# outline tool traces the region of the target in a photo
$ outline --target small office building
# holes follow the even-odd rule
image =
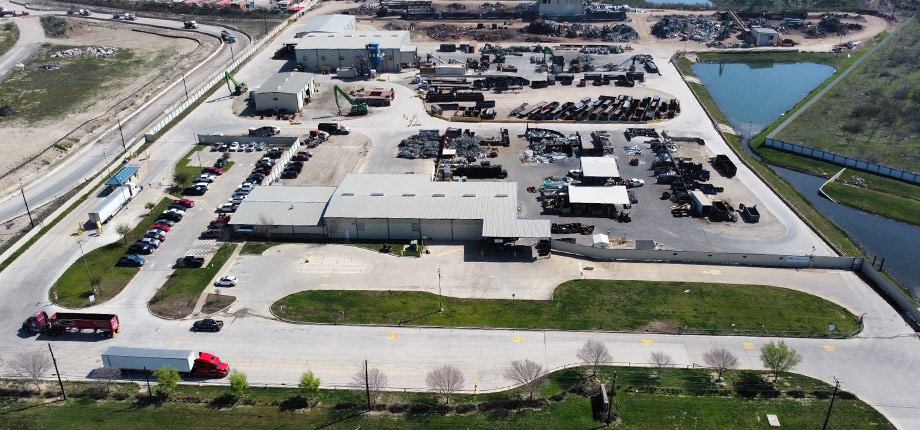
[[[754,46],[777,46],[780,42],[779,32],[771,28],[756,26],[751,26],[751,35],[754,40]]]
[[[287,72],[274,74],[257,90],[252,92],[252,96],[257,112],[290,113],[295,113],[301,110],[309,101],[315,92],[315,79],[313,74],[300,72]]]

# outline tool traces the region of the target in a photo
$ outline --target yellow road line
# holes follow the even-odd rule
[[[755,349],[755,345],[752,343],[743,343],[743,347],[746,349]]]
[[[824,345],[823,348],[826,352],[835,352],[836,350],[837,349],[833,346],[829,345]]]
[[[392,340],[398,339],[399,335],[398,333],[389,333],[387,337]]]
[[[520,336],[516,336],[514,337],[513,338],[513,342],[520,343],[524,341],[524,338]]]
[[[643,345],[650,346],[654,343],[653,342],[652,340],[641,340],[641,342]]]

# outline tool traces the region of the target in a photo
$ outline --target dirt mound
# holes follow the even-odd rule
[[[668,322],[655,320],[646,325],[643,330],[644,332],[653,333],[658,333],[675,334],[679,332],[679,325],[671,322]]]

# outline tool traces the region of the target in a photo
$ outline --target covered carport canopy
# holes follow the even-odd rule
[[[620,204],[629,204],[630,200],[625,186],[569,186],[569,202],[573,204],[583,203],[584,204],[607,204],[611,205]]]
[[[130,165],[124,167],[105,183],[105,185],[110,186],[120,186],[124,184],[130,180],[130,178],[136,175],[139,169],[139,166]]]

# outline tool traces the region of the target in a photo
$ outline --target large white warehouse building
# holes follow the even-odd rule
[[[405,68],[413,67],[417,62],[417,47],[410,44],[410,31],[361,31],[347,30],[339,32],[312,32],[301,37],[295,48],[297,63],[304,67],[304,71],[319,73],[333,73],[337,68],[356,67],[360,61],[368,61],[370,67],[380,73],[400,72]],[[368,46],[376,43],[379,50],[379,65],[374,64],[376,53]]]

